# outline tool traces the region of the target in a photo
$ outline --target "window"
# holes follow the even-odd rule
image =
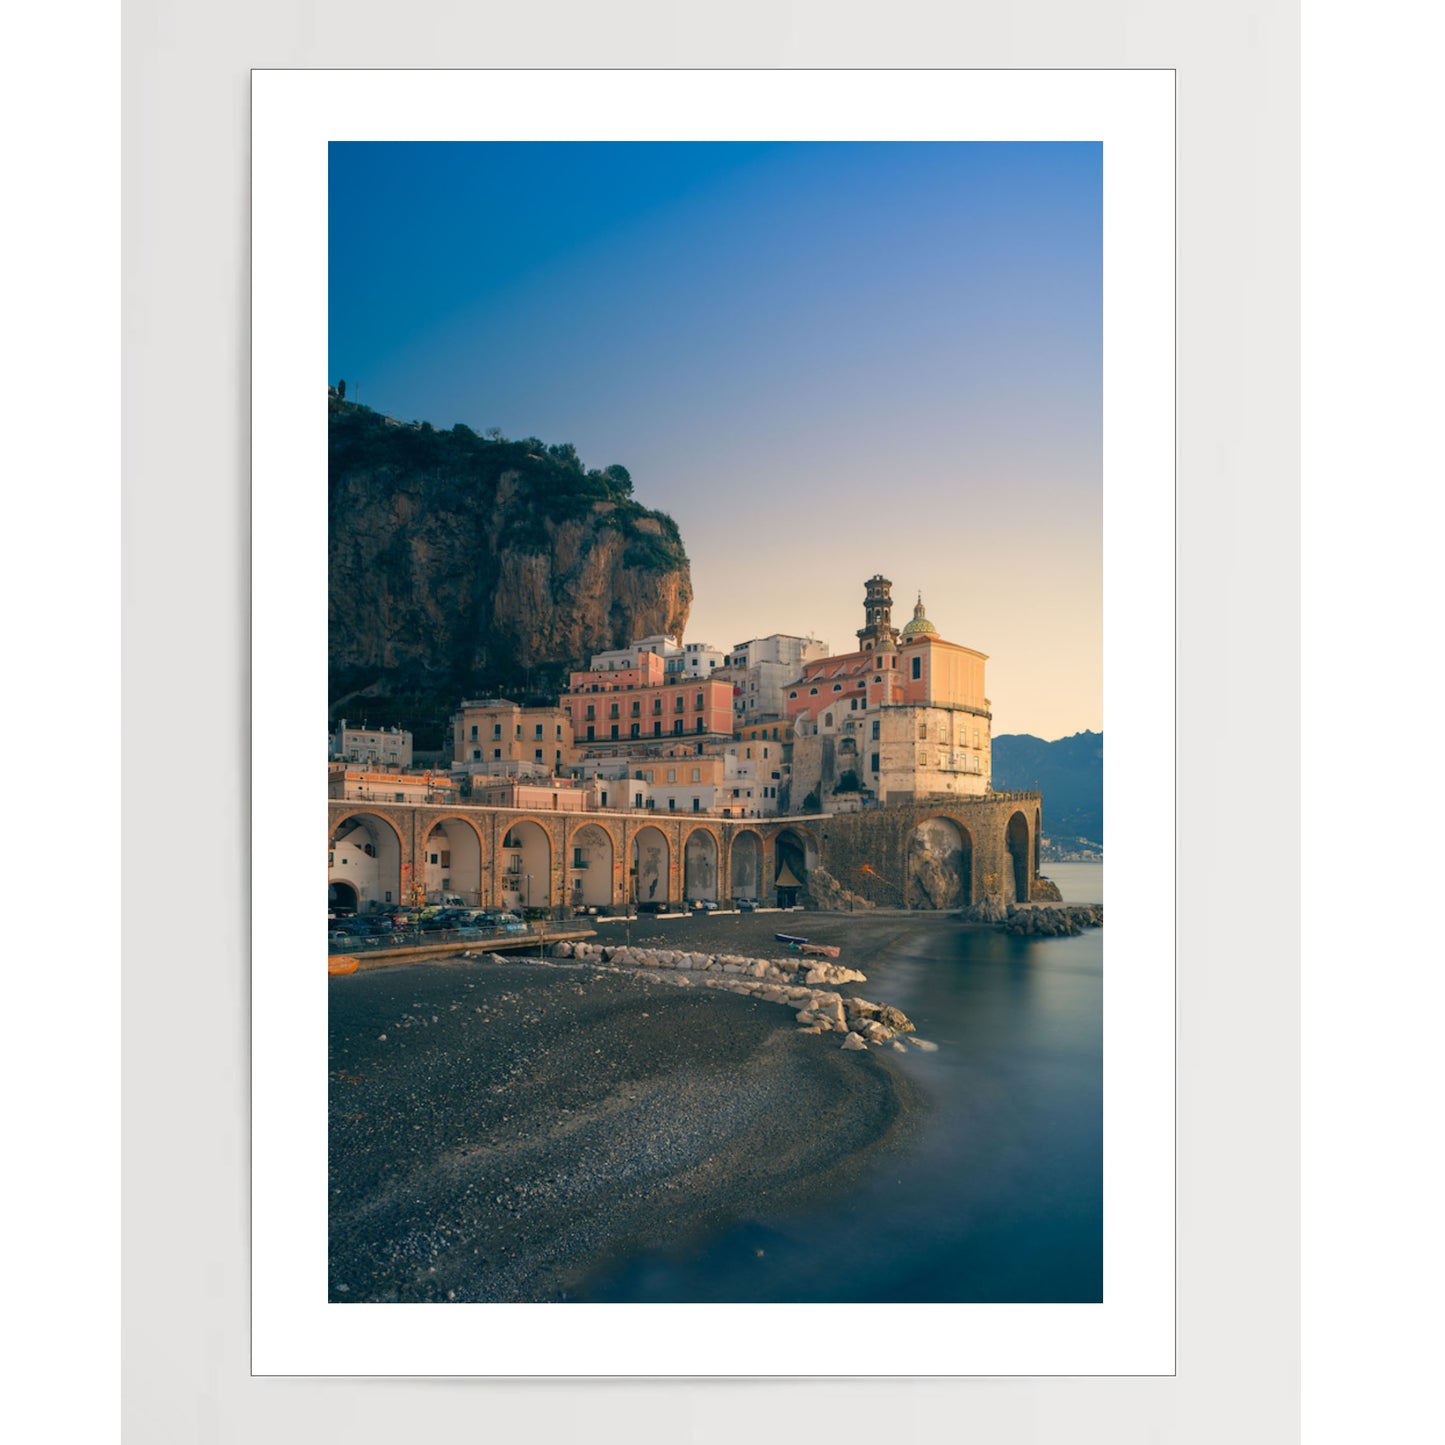
[[[683,731],[683,722],[681,719],[677,719],[674,723],[674,735],[681,735]]]
[[[589,743],[595,740],[595,731],[594,727],[589,725],[586,730],[586,739]]]
[[[672,797],[669,797],[668,802],[668,807],[669,811],[676,811],[676,799]]]
[[[927,732],[926,723],[920,723],[918,727],[918,738],[921,740],[926,741]]]
[[[573,856],[573,864],[574,868],[587,868],[585,851],[580,847],[574,847]]]
[[[695,711],[702,711],[704,708],[704,694],[700,692],[696,694],[695,703]]]
[[[912,679],[917,680],[921,679],[921,668],[922,660],[920,656],[916,656],[912,659],[911,672]]]
[[[662,734],[662,724],[659,720],[654,723],[654,736],[660,737]]]
[[[639,717],[641,707],[640,700],[633,700],[631,707],[631,715],[634,717]]]
[[[478,737],[478,725],[472,725],[470,731],[470,738],[475,741]]]
[[[515,724],[515,738],[520,739],[522,735],[522,727],[520,723]]]
[[[556,739],[561,741],[562,735],[562,728],[561,724],[556,724]]]
[[[543,724],[539,723],[535,725],[534,734],[534,738],[540,740],[544,734]]]
[[[880,724],[878,720],[874,720],[871,725],[871,740],[878,741],[880,736]]]
[[[615,702],[610,705],[609,714],[610,718],[615,719],[619,717],[619,705]]]
[[[595,705],[588,703],[586,711],[586,717],[589,721],[595,719]]]
[[[834,722],[834,715],[830,712],[825,715],[824,724],[827,727],[832,727]]]
[[[502,730],[500,722],[493,725],[493,740],[500,739],[502,735]]]
[[[835,683],[833,686],[833,691],[838,692],[842,691],[842,683]]]
[[[605,808],[608,803],[608,793],[606,789],[600,791],[600,806]]]
[[[747,759],[751,759],[752,755],[752,748],[745,748],[745,755]]]
[[[790,699],[795,699],[798,697],[798,693],[796,691],[792,691],[789,695]]]
[[[684,707],[684,701],[681,693],[674,694],[674,712],[682,712]]]
[[[534,761],[538,762],[542,762],[544,758],[544,750],[540,748],[534,750]]]
[[[696,732],[701,733],[705,731],[705,720],[701,718],[696,719]]]
[[[472,749],[472,760],[481,760],[482,754],[480,749]]]
[[[634,794],[633,805],[638,808],[643,807],[643,794],[639,792]]]
[[[630,734],[631,738],[638,738],[640,735],[640,724],[635,722],[630,725]]]
[[[670,783],[676,783],[676,768],[668,769],[667,774],[667,781]]]
[[[612,740],[617,740],[619,737],[619,725],[615,723],[610,726],[610,736]]]
[[[700,801],[699,797],[692,797],[692,811],[695,813],[701,812]]]
[[[662,711],[662,700],[660,696],[653,699],[652,710],[653,714],[658,716]]]
[[[494,749],[493,754],[493,760],[500,760],[502,756],[502,753],[500,749]]]
[[[450,868],[450,851],[444,848],[440,853],[440,866],[446,868]]]
[[[700,768],[693,768],[692,771],[691,781],[696,783],[701,781],[701,772]]]
[[[870,758],[870,767],[872,772],[877,773],[879,770],[879,753],[873,752]]]
[[[818,688],[814,687],[810,689],[810,695],[815,697],[818,693]]]

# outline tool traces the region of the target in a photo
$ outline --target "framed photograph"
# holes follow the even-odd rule
[[[1174,1368],[1174,75],[1172,71],[255,71],[252,88],[253,879],[252,1362],[256,1374],[778,1376],[1170,1374]],[[321,832],[327,842],[327,976],[320,973]],[[326,715],[328,768],[298,741]],[[1109,909],[1103,917],[1103,819],[1109,819]]]

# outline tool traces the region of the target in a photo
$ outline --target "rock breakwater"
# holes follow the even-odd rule
[[[551,960],[631,974],[655,983],[668,983],[678,987],[704,987],[740,994],[794,1009],[800,1032],[811,1034],[837,1033],[843,1036],[841,1047],[854,1051],[891,1044],[900,1049],[898,1038],[915,1034],[915,1025],[897,1008],[837,992],[837,985],[867,982],[865,973],[818,958],[799,964],[732,954],[717,954],[646,947],[559,942],[551,948]],[[915,1038],[908,1039],[922,1049],[932,1047]],[[501,955],[490,955],[501,963]]]
[[[986,900],[980,904],[959,911],[955,916],[963,921],[993,924],[1002,932],[1014,936],[1057,937],[1078,935],[1087,927],[1103,927],[1103,905],[1005,905],[994,900]]]

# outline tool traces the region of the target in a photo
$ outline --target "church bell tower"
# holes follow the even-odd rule
[[[865,584],[865,610],[866,626],[857,632],[860,648],[864,651],[872,650],[886,639],[896,645],[898,633],[891,625],[891,581],[875,573]]]

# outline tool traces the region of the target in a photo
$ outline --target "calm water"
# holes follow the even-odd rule
[[[916,1140],[879,1162],[859,1185],[809,1212],[750,1220],[683,1254],[651,1253],[594,1282],[584,1298],[596,1300],[1078,1302],[1102,1298],[1101,995],[1103,930],[1090,930],[1075,938],[1020,941],[989,931],[934,926],[921,931],[889,961],[870,966],[866,995],[901,1007],[939,1052],[892,1055],[931,1101]],[[1068,901],[1102,901],[1102,864],[1055,864],[1045,867]]]

